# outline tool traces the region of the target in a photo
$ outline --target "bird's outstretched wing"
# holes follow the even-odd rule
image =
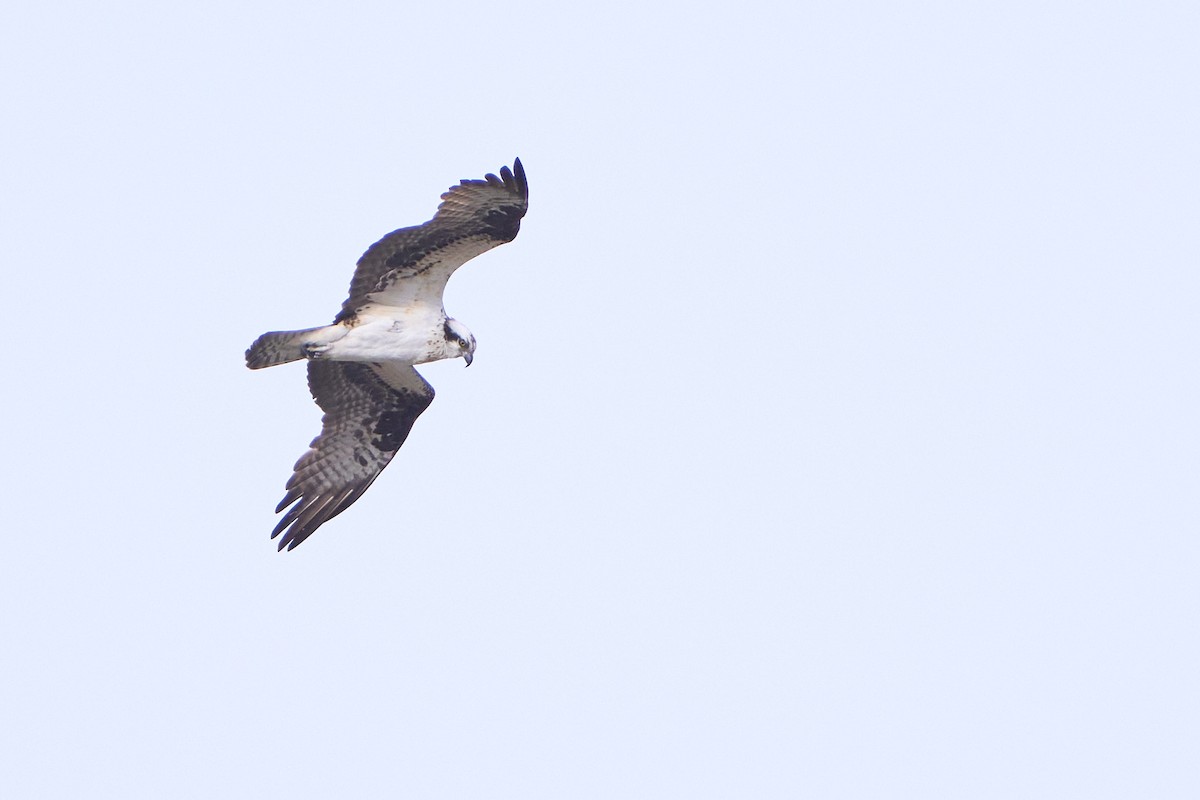
[[[435,390],[409,365],[327,361],[308,362],[310,392],[323,411],[322,432],[296,464],[276,513],[292,505],[271,534],[271,539],[283,533],[278,549],[293,549],[327,521],[346,509],[362,495],[401,447],[417,418],[432,402]]]
[[[528,205],[528,185],[522,164],[517,158],[512,169],[502,167],[499,177],[488,173],[483,180],[464,180],[444,193],[436,215],[423,225],[400,229],[388,234],[369,248],[359,261],[351,285],[349,295],[335,321],[339,322],[354,316],[357,310],[371,303],[403,307],[418,303],[441,305],[442,293],[451,274],[468,260],[516,237]]]

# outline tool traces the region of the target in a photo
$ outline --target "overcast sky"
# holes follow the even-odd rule
[[[232,798],[1192,798],[1200,796],[1200,538],[1200,384],[1196,358],[1200,329],[1200,7],[1193,3],[750,2],[716,7],[685,3],[9,3],[0,13],[0,229],[5,317],[3,552],[0,573],[0,793],[7,797]],[[358,503],[288,555],[267,538],[291,467],[320,427],[301,364],[250,373],[242,352],[261,331],[324,325],[342,304],[357,256],[385,232],[429,219],[446,187],[513,162],[526,164],[531,204],[519,238],[456,273],[445,306],[477,335],[477,358],[422,367],[439,394],[392,465]]]

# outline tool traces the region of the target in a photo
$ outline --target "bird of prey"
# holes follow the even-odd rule
[[[279,550],[294,548],[326,522],[353,504],[380,474],[404,442],[418,416],[432,403],[434,391],[413,365],[461,356],[470,366],[477,342],[466,326],[444,313],[443,292],[451,275],[467,261],[516,237],[528,204],[528,184],[519,158],[510,170],[507,166],[481,180],[464,180],[444,193],[435,216],[424,224],[392,231],[370,247],[358,261],[347,299],[331,325],[301,330],[263,333],[246,352],[247,367],[257,369],[304,359],[308,361],[308,382],[312,396],[323,411],[322,430],[296,464],[276,513],[291,507],[274,528],[271,538],[281,535]]]

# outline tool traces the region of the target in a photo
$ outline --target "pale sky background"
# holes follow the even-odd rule
[[[749,3],[203,3],[8,3],[0,13],[0,225],[6,337],[4,500],[0,593],[0,794],[7,798],[1194,798],[1200,796],[1200,385],[1196,357],[1200,331],[1200,5],[1193,2]],[[449,361],[423,369],[439,394],[388,471],[354,507],[284,556],[267,539],[289,470],[320,426],[300,364],[252,374],[241,354],[259,332],[328,323],[344,298],[357,256],[386,231],[429,219],[446,187],[513,162],[526,163],[532,200],[520,237],[457,273],[445,303],[479,338],[475,366]]]

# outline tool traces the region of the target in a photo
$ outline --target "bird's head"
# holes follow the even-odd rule
[[[462,357],[466,361],[466,365],[470,366],[473,360],[473,355],[476,348],[476,339],[467,327],[453,318],[446,320],[444,327],[446,340],[451,354],[450,358]]]

